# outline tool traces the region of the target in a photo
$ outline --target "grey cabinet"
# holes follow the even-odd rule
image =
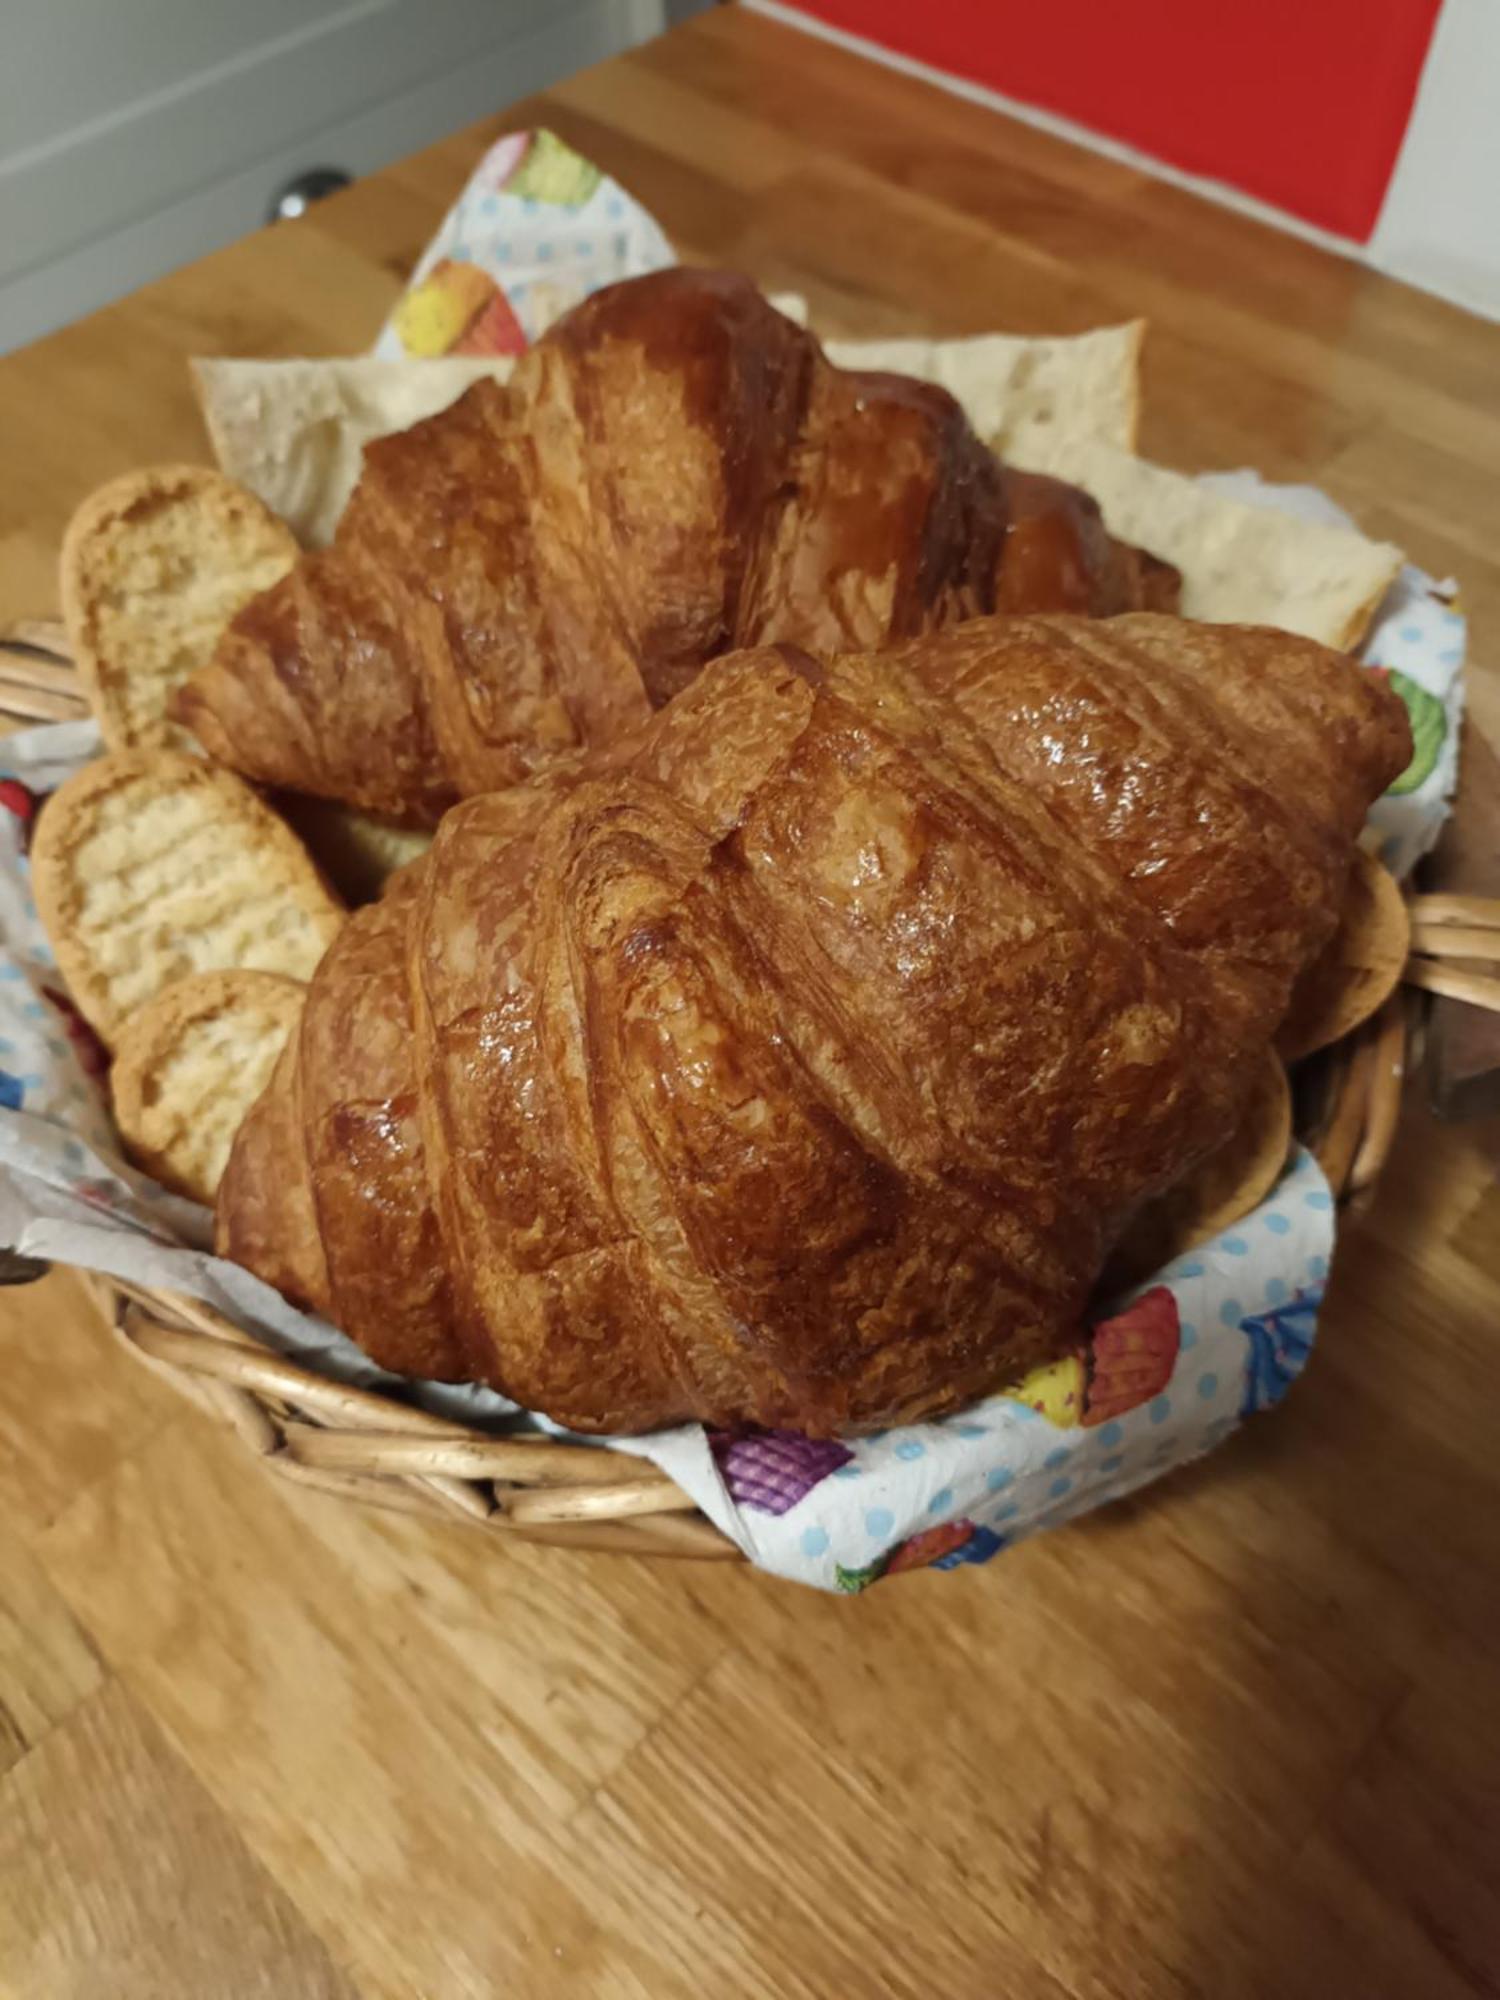
[[[324,165],[365,174],[576,69],[660,30],[664,0],[0,0],[0,349],[13,347],[263,222],[278,189],[307,169]]]

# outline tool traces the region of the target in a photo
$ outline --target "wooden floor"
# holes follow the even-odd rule
[[[102,1334],[65,1274],[0,1301],[0,1994],[148,2000],[520,1994],[722,2000],[1206,1995],[1438,2000],[1500,1992],[1500,1216],[1495,1129],[1439,1130],[1414,1100],[1376,1208],[1345,1234],[1314,1365],[1283,1411],[1145,1497],[979,1569],[910,1575],[838,1602],[744,1571],[526,1549],[286,1492]],[[728,9],[526,106],[636,190],[691,258],[731,262],[811,296],[819,325],[841,331],[1071,330],[1139,311],[1151,316],[1145,449],[1173,463],[1312,477],[1432,569],[1460,577],[1482,655],[1500,632],[1500,330],[1142,176]],[[182,361],[190,353],[293,354],[362,348],[498,119],[0,364],[0,616],[51,609],[57,531],[87,486],[138,461],[204,454]],[[1500,741],[1500,680],[1477,674],[1473,710]]]

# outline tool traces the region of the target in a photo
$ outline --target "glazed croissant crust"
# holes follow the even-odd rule
[[[982,620],[877,656],[763,647],[718,659],[604,767],[470,798],[446,816],[430,854],[347,926],[312,982],[300,1032],[240,1134],[218,1201],[219,1248],[341,1324],[374,1358],[399,1371],[482,1381],[577,1428],[629,1433],[692,1418],[833,1432],[942,1412],[1013,1379],[1069,1339],[1108,1250],[1137,1208],[1227,1136],[1299,974],[1333,930],[1363,814],[1410,754],[1401,702],[1338,654],[1279,633],[1137,617]]]
[[[906,378],[835,370],[813,340],[734,274],[675,269],[604,289],[561,321],[519,362],[508,385],[483,381],[442,414],[367,447],[363,474],[329,550],[309,557],[236,616],[211,663],[178,692],[177,712],[214,758],[261,782],[336,799],[414,824],[433,824],[455,798],[510,785],[559,756],[613,742],[690,682],[708,660],[733,648],[787,641],[819,652],[871,648],[994,611],[1174,609],[1177,573],[1110,539],[1089,497],[1057,481],[1001,468],[945,391]]]

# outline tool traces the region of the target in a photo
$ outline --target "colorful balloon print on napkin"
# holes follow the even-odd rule
[[[504,136],[486,153],[420,261],[373,351],[382,359],[519,354],[562,313],[605,283],[659,269],[676,261],[670,244],[652,217],[597,168],[546,129]]]

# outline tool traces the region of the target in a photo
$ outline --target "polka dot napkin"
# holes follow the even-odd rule
[[[1300,1149],[1270,1197],[1236,1227],[1166,1269],[1103,1320],[1081,1332],[1076,1349],[1018,1384],[955,1417],[843,1442],[815,1442],[782,1432],[726,1437],[685,1429],[635,1443],[696,1495],[704,1510],[762,1566],[827,1589],[856,1593],[882,1577],[925,1564],[945,1570],[986,1561],[1021,1539],[1117,1498],[1213,1448],[1247,1416],[1278,1404],[1307,1361],[1332,1250],[1334,1221],[1329,1189],[1311,1155]]]

